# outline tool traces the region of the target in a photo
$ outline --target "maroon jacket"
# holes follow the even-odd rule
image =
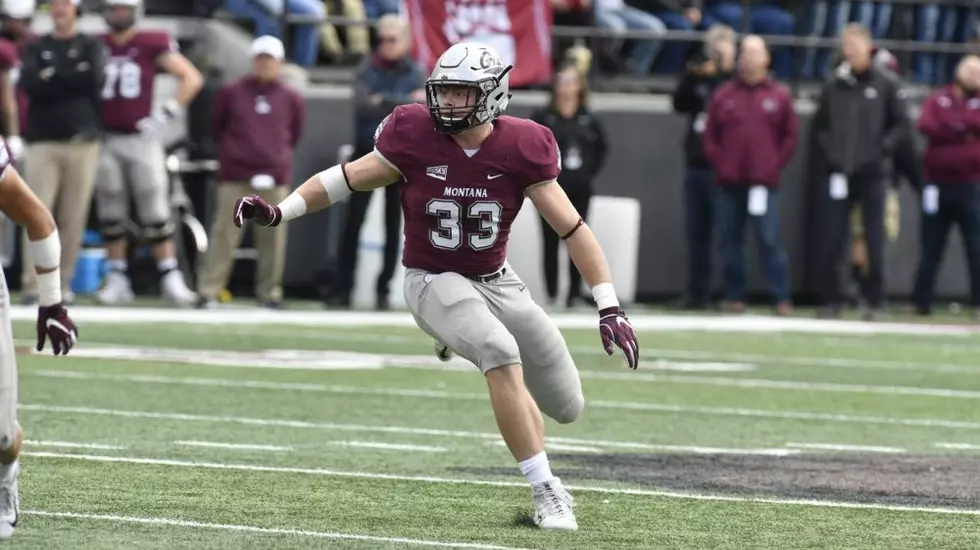
[[[980,97],[964,98],[956,93],[952,85],[932,93],[924,102],[918,124],[918,129],[929,141],[924,157],[925,176],[928,182],[940,184],[967,183],[980,183]]]
[[[764,185],[771,188],[778,186],[781,172],[791,159],[797,146],[798,123],[791,95],[787,88],[769,78],[754,87],[736,78],[720,86],[712,96],[705,130],[702,136],[703,153],[710,165],[714,168],[717,182],[722,185]]]
[[[305,119],[305,104],[300,94],[282,82],[262,83],[251,76],[246,76],[229,83],[216,94],[212,115],[212,136],[219,149],[219,181],[247,182],[255,175],[271,175],[278,185],[291,185],[293,152],[303,132]]]

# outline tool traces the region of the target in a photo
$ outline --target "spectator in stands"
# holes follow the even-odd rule
[[[237,198],[250,193],[258,194],[271,204],[278,204],[289,194],[292,182],[291,169],[294,150],[304,131],[305,109],[303,97],[279,79],[285,48],[279,38],[264,36],[254,40],[251,47],[252,73],[228,84],[217,93],[212,110],[212,134],[219,151],[219,183],[217,187],[216,206],[211,229],[211,244],[201,266],[198,283],[199,307],[211,307],[219,293],[227,285],[234,262],[234,256],[243,235],[243,230],[236,228],[233,222],[233,208]],[[256,295],[263,307],[278,309],[283,308],[282,283],[285,262],[287,226],[282,225],[252,232],[258,255]]]
[[[663,21],[651,14],[627,5],[624,0],[595,0],[595,21],[598,26],[618,31],[635,30],[641,30],[648,31],[651,35],[650,39],[633,41],[631,56],[626,62],[630,71],[636,74],[644,75],[649,73],[658,54],[663,45],[663,41],[656,39],[666,31],[666,27]],[[622,45],[621,41],[612,41],[613,50],[618,50]]]
[[[727,311],[738,314],[745,310],[746,282],[744,227],[747,216],[751,217],[757,237],[759,252],[778,315],[789,315],[791,311],[787,257],[780,240],[779,221],[779,186],[781,172],[792,158],[797,144],[798,121],[790,91],[767,75],[770,58],[764,39],[750,34],[742,39],[738,63],[738,77],[720,86],[712,96],[702,142],[704,156],[715,171],[716,182],[719,187],[717,209],[724,261],[724,291]]]
[[[713,173],[702,151],[701,137],[704,130],[709,102],[712,92],[731,77],[735,68],[735,32],[729,27],[718,24],[707,30],[704,48],[688,64],[687,71],[673,93],[673,104],[675,112],[687,114],[689,121],[685,145],[686,167],[683,186],[688,257],[688,282],[685,296],[673,305],[682,309],[704,309],[710,305],[712,276],[711,261],[713,250],[712,244],[714,235],[716,190]]]
[[[29,145],[26,168],[32,189],[53,213],[59,229],[62,249],[62,293],[71,297],[71,282],[77,257],[88,220],[99,150],[99,136],[101,132],[101,88],[104,81],[104,49],[102,41],[77,31],[77,0],[52,0],[50,4],[53,31],[30,43],[24,52],[19,83],[29,98],[27,141]],[[22,298],[25,303],[34,303],[37,299],[35,269],[25,233],[23,247]]]
[[[588,27],[594,25],[593,8],[593,0],[549,0],[549,5],[552,9],[554,26],[575,26]],[[567,55],[567,50],[584,44],[584,40],[580,38],[562,37],[554,37],[554,45],[553,52],[556,57],[557,64],[561,64],[561,54]],[[591,62],[591,50],[590,52],[590,64]]]
[[[927,42],[961,43],[969,41],[974,35],[974,27],[977,16],[977,8],[962,6],[942,6],[931,3],[924,3],[915,8],[914,23],[914,37],[916,41]],[[915,80],[920,83],[929,84],[946,81],[952,76],[949,69],[957,55],[928,52],[916,52],[913,57]]]
[[[958,225],[962,235],[969,272],[971,296],[970,303],[974,318],[980,318],[980,165],[977,161],[980,156],[980,57],[968,56],[962,59],[956,70],[956,83],[932,93],[924,103],[917,129],[929,140],[924,161],[928,183],[922,192],[921,245],[920,262],[914,288],[913,300],[918,314],[931,315],[935,280],[944,255],[946,241],[952,224]]]
[[[401,0],[363,0],[365,14],[368,20],[377,20],[383,15],[400,13]]]
[[[370,51],[370,38],[369,27],[362,23],[366,20],[365,5],[361,0],[323,0],[327,15],[335,12],[335,1],[339,3],[342,16],[351,20],[353,24],[345,25],[346,51],[340,40],[336,25],[324,22],[320,25],[319,30],[322,50],[335,64],[359,63]]]
[[[774,0],[761,0],[752,4],[748,17],[749,29],[743,29],[743,10],[741,1],[727,0],[705,0],[703,19],[703,25],[709,27],[715,23],[721,22],[737,30],[766,35],[784,35],[789,36],[794,34],[795,19],[791,12],[781,6],[782,2]],[[792,77],[792,47],[776,47],[772,55],[774,72],[780,78],[786,79]]]
[[[811,2],[806,12],[808,16],[806,20],[807,28],[802,31],[810,38],[837,37],[840,31],[847,23],[849,19],[850,3],[833,0],[816,0]],[[810,79],[816,78],[822,80],[827,74],[830,52],[827,48],[808,47],[805,51],[802,73],[803,78]]]
[[[702,19],[702,14],[700,8],[701,0],[627,0],[629,5],[652,14],[662,21],[668,30],[691,31],[698,28]],[[658,72],[673,74],[677,74],[683,71],[685,61],[693,45],[690,41],[666,41],[657,57],[655,67]]]
[[[606,159],[607,145],[604,128],[601,122],[589,109],[588,101],[589,91],[586,75],[573,65],[565,65],[555,76],[549,105],[532,113],[531,119],[551,129],[559,146],[562,163],[562,171],[559,177],[559,183],[583,219],[587,219],[590,203],[593,193],[593,181]],[[554,307],[557,301],[558,290],[559,236],[541,217],[543,239],[544,269],[549,306]],[[566,307],[589,303],[581,294],[581,275],[573,263],[569,260],[569,288],[566,300]]]
[[[854,2],[852,21],[860,23],[870,30],[872,37],[877,40],[883,39],[888,35],[890,28],[894,5],[890,2],[860,1],[862,2]]]
[[[829,198],[827,214],[828,255],[821,264],[824,268],[825,306],[820,312],[821,316],[836,317],[840,315],[842,300],[840,269],[849,234],[849,216],[853,203],[860,203],[868,256],[867,300],[869,305],[864,317],[871,320],[877,317],[883,305],[884,222],[887,183],[884,177],[884,163],[894,152],[897,144],[909,130],[907,112],[899,94],[900,88],[897,78],[873,64],[871,38],[868,29],[854,22],[842,31],[841,48],[844,61],[823,89],[818,110],[814,117],[815,146],[826,159],[830,175],[826,190]]]
[[[362,65],[357,73],[354,92],[355,102],[355,136],[354,159],[373,151],[373,138],[381,122],[397,105],[425,100],[424,84],[426,76],[421,67],[410,57],[411,37],[407,22],[394,14],[381,17],[378,27],[378,48],[375,54]],[[373,193],[354,193],[347,202],[347,215],[337,269],[327,300],[328,305],[349,307],[356,269],[359,236]],[[384,310],[389,308],[389,285],[395,269],[399,250],[401,225],[401,212],[397,185],[385,186],[385,243],[383,267],[376,284],[377,309]]]
[[[225,0],[225,9],[237,16],[250,19],[254,22],[256,36],[270,36],[282,38],[284,29],[280,28],[283,6],[285,4],[289,15],[305,16],[314,19],[322,19],[325,15],[323,0]],[[318,53],[316,22],[312,22],[290,26],[293,36],[293,45],[289,58],[300,66],[310,66],[315,65]]]

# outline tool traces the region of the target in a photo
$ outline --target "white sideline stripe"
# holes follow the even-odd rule
[[[70,311],[74,320],[85,323],[177,323],[259,325],[284,324],[349,327],[354,326],[385,326],[416,327],[412,314],[405,312],[272,311],[258,308],[226,310],[191,310],[152,308],[103,308],[88,306],[76,306]],[[632,314],[629,319],[637,330],[658,331],[736,331],[769,333],[787,331],[811,333],[860,334],[957,335],[980,335],[980,327],[967,325],[945,325],[902,323],[871,323],[860,321],[826,320],[745,315],[728,317],[720,316],[683,316]],[[559,328],[595,329],[596,323],[595,313],[582,314],[560,314],[551,316]],[[29,306],[12,306],[9,311],[13,321],[35,321],[36,309]]]
[[[69,512],[56,512],[36,510],[21,510],[20,513],[26,515],[70,519],[82,519],[123,523],[135,523],[140,524],[230,531],[277,535],[284,535],[314,538],[362,541],[448,548],[487,550],[530,550],[519,548],[475,543],[434,541],[430,540],[377,536],[278,528],[265,528],[255,526],[198,522],[156,517],[138,517],[101,514],[89,514]]]
[[[448,450],[443,447],[405,444],[398,444],[375,442],[353,441],[328,441],[327,444],[351,447],[369,448],[387,450],[413,451],[422,452],[445,452]]]
[[[49,441],[25,440],[24,443],[29,446],[48,447],[77,448],[107,450],[121,450],[126,449],[126,447],[113,445],[89,443],[83,443],[59,441]]]
[[[841,414],[792,411],[772,411],[724,407],[701,407],[648,403],[622,403],[602,401],[590,401],[587,405],[621,409],[630,409],[669,413],[692,413],[716,416],[723,416],[851,423],[881,425],[898,425],[922,427],[936,427],[956,429],[980,430],[980,423],[976,422],[925,418],[900,418],[845,415]],[[498,434],[485,433],[477,435],[473,432],[434,429],[319,423],[291,420],[199,415],[194,414],[147,412],[35,404],[20,404],[19,409],[24,410],[164,419],[248,424],[252,425],[376,432],[461,437],[498,438]],[[570,438],[549,438],[553,441],[563,440],[568,443],[579,443],[632,448],[647,448],[647,444],[581,440],[574,441]]]
[[[381,479],[395,481],[410,481],[426,483],[502,487],[527,488],[527,483],[455,478],[447,478],[363,472],[354,472],[320,469],[203,462],[194,462],[165,459],[120,457],[39,452],[25,452],[24,455],[37,458],[49,458],[114,463],[154,465],[188,468],[217,469],[277,473],[286,473],[367,479]],[[709,501],[813,506],[822,507],[933,513],[980,516],[980,509],[940,508],[843,502],[838,501],[761,498],[651,490],[565,485],[570,491]]]
[[[980,450],[980,444],[956,443],[946,443],[938,442],[933,445],[939,448],[958,450]]]
[[[177,445],[216,448],[240,450],[253,450],[279,452],[289,452],[295,450],[290,446],[265,445],[255,444],[239,444],[215,442],[192,440],[180,440],[172,442]]]
[[[794,448],[820,450],[842,451],[865,452],[888,453],[900,454],[907,452],[904,448],[881,446],[866,446],[858,445],[836,444],[806,443],[787,443],[786,447]]]
[[[550,451],[572,452],[589,453],[601,453],[604,451],[597,447],[584,446],[563,444],[559,443],[548,443],[545,448]],[[507,443],[501,440],[497,443],[505,447]]]

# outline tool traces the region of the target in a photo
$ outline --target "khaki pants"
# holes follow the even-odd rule
[[[68,291],[88,220],[100,147],[98,141],[67,141],[63,142],[39,142],[29,145],[25,166],[25,173],[29,186],[53,215],[58,227],[61,243],[61,274],[63,291]],[[28,236],[25,231],[23,242],[22,294],[29,295],[36,294],[35,268],[30,249]]]
[[[254,192],[272,204],[277,204],[289,195],[289,187],[280,185],[270,190],[256,191],[248,183],[234,182],[221,182],[217,187],[215,212],[210,235],[210,245],[199,272],[198,293],[204,298],[213,300],[227,284],[234,263],[234,253],[240,245],[244,233],[243,229],[236,228],[233,222],[234,206],[238,198]],[[256,294],[259,301],[282,299],[282,283],[285,261],[287,229],[284,225],[274,227],[255,227],[253,237],[258,253],[258,271]]]
[[[369,27],[355,24],[346,26],[347,45],[350,52],[364,55],[370,54],[370,46]],[[322,51],[331,56],[338,56],[344,52],[336,27],[328,23],[323,23],[319,29],[319,33]],[[363,20],[367,17],[362,0],[341,0],[341,9],[344,16],[350,19]],[[325,0],[324,5],[327,15],[331,15],[331,0]]]

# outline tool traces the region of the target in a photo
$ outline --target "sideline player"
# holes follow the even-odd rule
[[[50,339],[54,355],[67,354],[76,342],[78,332],[63,305],[60,275],[61,246],[58,231],[51,213],[34,194],[11,164],[12,158],[4,142],[0,139],[0,210],[9,218],[26,229],[34,261],[36,265],[39,304],[37,322],[37,350],[42,351],[46,340]],[[19,470],[18,458],[24,436],[17,420],[17,368],[10,313],[9,294],[2,269],[0,271],[0,540],[10,539],[17,524],[19,505],[17,477]]]
[[[532,487],[536,524],[543,529],[577,530],[572,498],[552,473],[544,449],[543,413],[561,423],[573,422],[585,407],[578,372],[559,329],[536,303],[505,259],[510,229],[526,195],[564,241],[577,267],[591,288],[599,309],[599,329],[606,352],[612,355],[614,344],[622,350],[631,369],[638,366],[638,347],[634,330],[617,300],[604,254],[595,238],[556,181],[560,168],[559,152],[552,131],[531,121],[501,115],[509,101],[508,71],[494,50],[479,43],[454,44],[441,56],[426,84],[427,105],[400,105],[378,126],[375,151],[347,164],[335,166],[312,177],[277,206],[253,194],[238,200],[235,211],[236,226],[249,219],[270,227],[337,203],[353,191],[366,191],[398,182],[405,220],[405,299],[420,328],[436,339],[437,353],[444,360],[454,352],[474,363],[485,376],[496,421],[506,443]]]
[[[108,0],[106,18],[110,31],[104,37],[107,48],[104,85],[102,91],[104,121],[107,135],[100,154],[96,190],[96,208],[106,246],[110,269],[105,286],[96,297],[103,304],[120,304],[132,302],[134,298],[127,263],[126,222],[129,218],[130,194],[135,203],[139,220],[145,236],[152,244],[152,251],[160,276],[162,298],[180,305],[196,303],[196,294],[189,289],[180,270],[172,237],[174,230],[163,147],[159,134],[197,94],[203,83],[201,74],[177,49],[175,41],[164,31],[136,29],[137,20],[142,11],[142,0]],[[154,81],[159,69],[172,74],[180,81],[176,94],[153,113]]]

